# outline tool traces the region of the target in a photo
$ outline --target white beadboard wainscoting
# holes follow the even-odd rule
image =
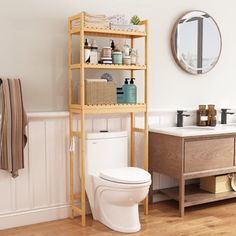
[[[69,217],[69,209],[68,205],[69,201],[68,141],[68,112],[52,112],[50,113],[29,113],[29,122],[27,127],[28,141],[25,151],[25,168],[19,171],[19,177],[14,179],[7,171],[0,170],[0,229],[2,229],[47,221]],[[107,130],[112,131],[125,130],[129,128],[129,118],[126,116],[93,116],[88,118],[86,123],[88,132],[93,132],[101,130]],[[176,118],[176,111],[151,111],[149,117],[149,124],[160,126],[174,126]],[[154,179],[154,189],[166,188],[177,184],[176,180],[163,175],[155,174]],[[138,133],[136,141],[136,153],[138,165],[141,166],[142,162],[143,148],[143,142],[142,135]],[[141,127],[142,121],[142,117],[136,117],[136,126]],[[192,115],[192,119],[188,119],[188,125],[194,120]],[[79,126],[76,120],[74,123],[75,128]],[[80,188],[77,182],[76,191]],[[80,176],[77,170],[76,177]]]

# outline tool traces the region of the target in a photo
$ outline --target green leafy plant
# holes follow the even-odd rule
[[[140,19],[137,15],[135,15],[131,18],[130,22],[135,25],[138,25],[139,24],[141,20]]]

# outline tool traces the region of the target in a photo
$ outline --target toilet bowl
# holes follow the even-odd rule
[[[103,137],[99,134],[98,136],[94,135],[90,135],[90,142],[87,143],[87,162],[86,185],[86,192],[89,200],[90,206],[94,219],[99,221],[108,227],[116,231],[127,233],[137,232],[141,229],[139,218],[138,204],[147,196],[151,182],[151,175],[146,171],[140,168],[132,167],[127,167],[128,160],[127,149],[127,132],[118,132],[114,134],[108,134]],[[103,152],[99,154],[99,150],[103,150]],[[99,137],[96,140],[95,137]]]
[[[138,204],[147,196],[151,182],[151,177],[149,173],[140,168],[126,167],[127,168],[111,169],[100,173],[100,177],[93,176],[95,185],[94,208],[94,218],[98,220],[110,228],[117,231],[127,233],[136,232],[140,230],[140,225],[138,208]],[[123,178],[119,179],[117,173],[120,172],[121,176],[125,173],[127,178]],[[137,176],[136,177],[135,181],[131,181],[133,176]],[[116,180],[114,180],[114,173],[116,173]],[[106,171],[106,179],[103,176]],[[110,175],[107,175],[108,171]]]

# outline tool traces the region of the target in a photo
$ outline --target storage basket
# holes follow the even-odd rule
[[[85,82],[85,104],[88,105],[92,105],[111,104],[115,104],[116,102],[116,86],[115,82],[109,81],[102,79],[86,79]]]
[[[231,182],[231,181],[228,175],[221,175],[217,176],[213,176],[202,178],[200,180],[200,188],[206,191],[214,193],[219,193],[232,191]]]

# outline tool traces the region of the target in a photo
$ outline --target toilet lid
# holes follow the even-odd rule
[[[135,184],[139,184],[149,182],[151,179],[151,175],[146,171],[140,168],[132,167],[126,167],[124,168],[120,168],[110,169],[104,170],[100,172],[100,177],[107,180],[114,182],[120,183]]]

